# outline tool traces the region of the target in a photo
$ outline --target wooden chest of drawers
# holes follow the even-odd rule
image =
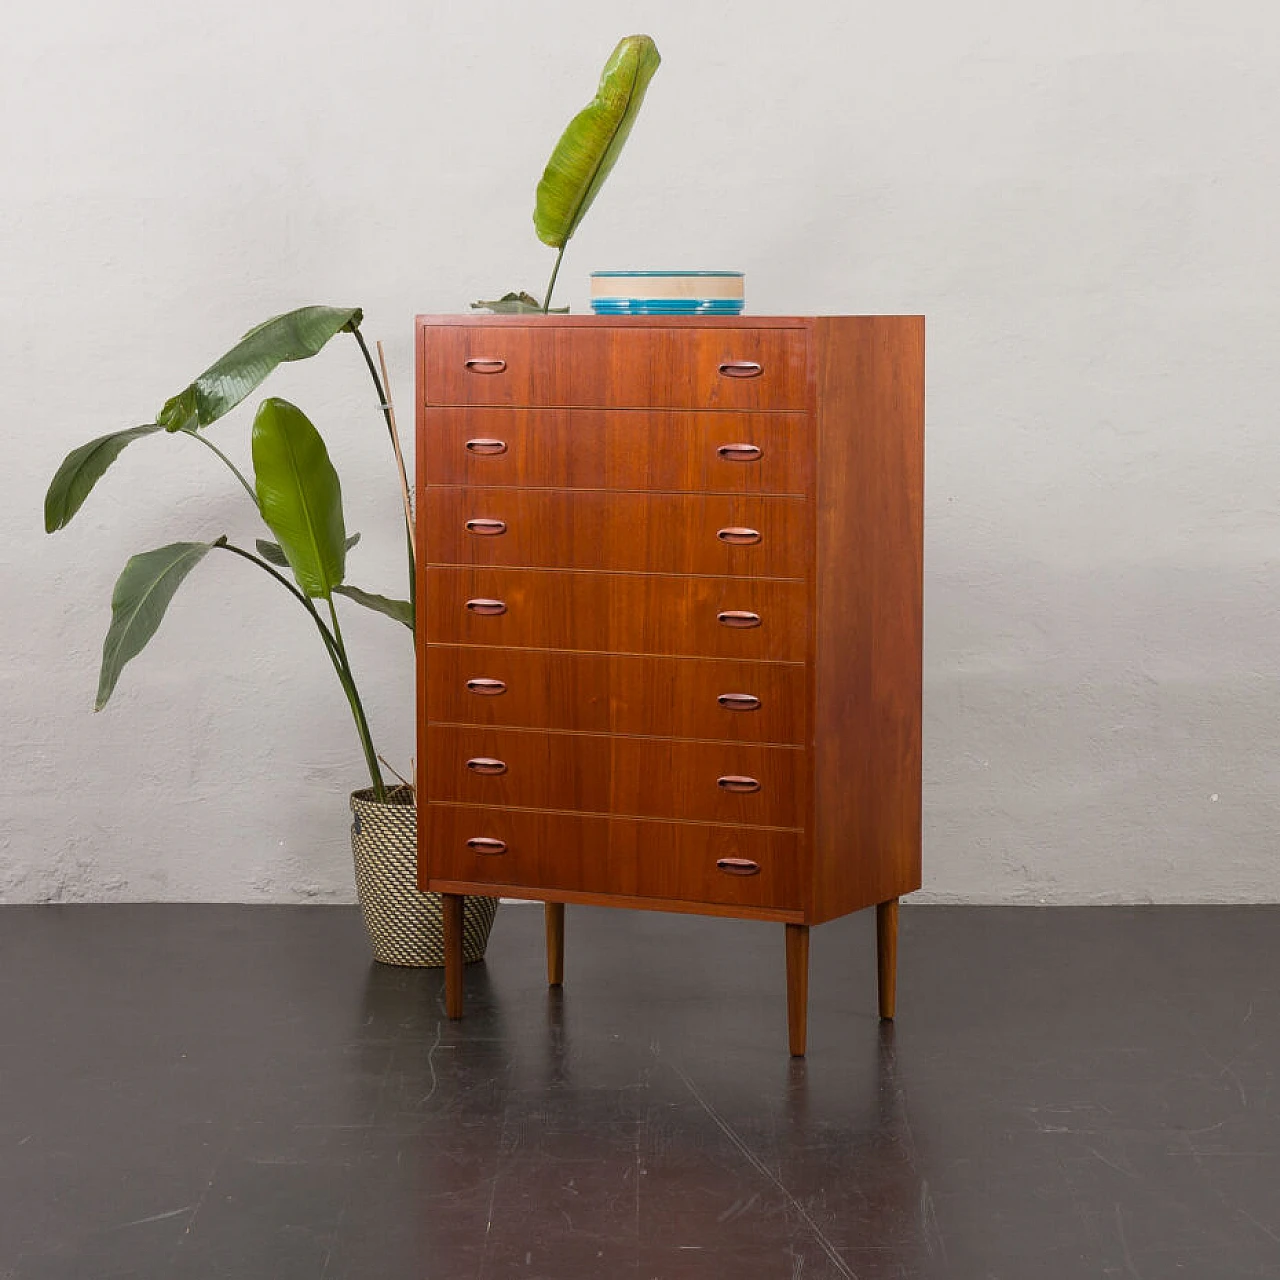
[[[728,318],[419,317],[417,332],[419,885],[445,895],[447,1011],[462,1015],[461,895],[485,893],[546,901],[550,981],[562,979],[564,904],[578,902],[737,916],[785,923],[791,1052],[804,1053],[809,925],[876,905],[881,1015],[893,1016],[898,896],[919,887],[922,576],[923,323],[920,317]]]

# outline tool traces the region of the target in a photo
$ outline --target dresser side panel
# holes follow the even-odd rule
[[[921,884],[921,704],[922,700],[924,324],[922,317],[831,317],[815,321],[818,392],[817,423],[817,547],[815,644],[815,813],[813,922],[828,919],[916,890]]]
[[[415,455],[414,459],[415,533],[415,654],[416,676],[415,718],[416,722],[416,796],[427,796],[427,733],[428,647],[425,641],[427,620],[426,614],[425,563],[426,514],[424,498],[428,484],[427,408],[425,347],[431,330],[420,318],[416,325],[414,349],[415,377]],[[416,825],[418,835],[417,878],[419,888],[425,892],[430,874],[424,833],[425,823]]]

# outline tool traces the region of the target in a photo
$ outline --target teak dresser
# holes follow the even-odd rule
[[[420,888],[444,894],[447,1014],[462,1016],[462,895],[480,893],[545,901],[549,981],[562,981],[565,902],[742,917],[785,924],[790,1052],[805,1052],[809,926],[876,905],[880,1015],[893,1017],[898,897],[920,886],[921,752],[923,317],[632,318],[448,316],[417,319],[418,772]]]

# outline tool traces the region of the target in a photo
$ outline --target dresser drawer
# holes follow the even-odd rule
[[[603,323],[579,324],[496,324],[423,327],[423,384],[426,404],[537,407],[739,409],[803,409],[808,406],[807,333],[803,328],[724,326],[655,327]]]
[[[434,801],[791,828],[801,828],[804,751],[793,747],[752,745],[431,725],[428,734],[427,794]]]
[[[812,469],[812,425],[806,414],[567,409],[433,408],[426,414],[424,468],[428,485],[466,484],[555,488],[805,494]]]
[[[800,578],[808,569],[808,511],[803,498],[713,495],[440,487],[429,490],[423,518],[428,563],[564,568],[629,573],[653,573]]]
[[[522,647],[628,654],[659,654],[804,662],[807,651],[807,587],[791,581],[649,575],[624,575],[527,569],[471,568],[432,566],[426,570],[426,641],[436,643]]]
[[[801,837],[789,832],[566,814],[536,813],[432,803],[426,805],[423,844],[426,878],[432,880],[571,891],[746,906],[800,909],[803,878]]]
[[[426,717],[432,722],[653,736],[802,745],[805,741],[806,670],[801,664],[544,652],[533,650],[430,645],[427,652]]]

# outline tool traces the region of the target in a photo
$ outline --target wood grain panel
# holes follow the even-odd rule
[[[775,918],[806,925],[899,897],[920,885],[920,737],[922,599],[923,321],[918,317],[702,320],[485,317],[420,318],[417,396],[419,528],[426,559],[460,562],[419,568],[420,786],[457,799],[430,803],[422,835],[422,876],[438,886],[493,886],[495,891]],[[813,838],[756,825],[665,819],[615,816],[621,808],[699,814],[696,774],[724,750],[764,749],[769,742],[806,744],[790,791]],[[789,581],[791,570],[728,558],[766,545],[714,551],[720,560],[703,560],[695,511],[721,511],[708,501],[668,498],[698,493],[773,510],[772,496],[790,494],[802,520],[782,541],[806,549],[808,582]],[[507,760],[508,773],[445,786],[440,770],[470,751]],[[706,682],[732,672],[737,691],[762,696],[760,711],[737,713],[709,703]],[[459,542],[458,516],[504,520],[518,537]],[[763,626],[735,631],[716,621],[725,609],[758,612]],[[757,444],[761,457],[734,464],[714,451],[729,443]],[[730,360],[758,360],[760,377],[728,379],[718,366]],[[717,858],[756,860],[759,874],[734,877],[715,867]],[[507,691],[494,698],[467,693],[467,679],[501,679]],[[482,834],[507,844],[500,857],[475,852],[465,840]],[[456,510],[464,486],[470,502],[512,502],[506,512]],[[478,597],[502,600],[503,613],[483,618],[463,607]],[[500,373],[466,372],[470,358],[502,360]],[[599,815],[548,811],[563,802],[603,806]],[[738,505],[719,527],[758,527]],[[468,439],[501,440],[489,454],[466,451]]]
[[[789,744],[804,744],[806,669],[798,664],[544,652],[535,650],[430,645],[427,654],[426,715],[431,721],[630,735]],[[499,695],[468,690],[471,680],[498,681],[503,687]],[[745,708],[737,694],[756,699],[758,706]],[[731,700],[727,706],[719,702],[721,694]]]
[[[798,578],[806,575],[810,561],[805,503],[801,498],[461,487],[434,487],[428,491],[425,516],[427,560],[431,563],[567,568],[619,572]]]
[[[901,896],[921,884],[921,703],[923,500],[924,327],[922,317],[841,317],[815,320],[820,386],[818,424],[818,566],[815,647],[815,769],[816,835],[813,919],[825,919]]]
[[[809,399],[806,329],[707,325],[665,328],[600,323],[587,327],[566,326],[549,317],[531,325],[423,326],[422,354],[427,405],[489,405],[514,407],[669,408],[758,410],[808,408]],[[726,376],[725,368],[753,363],[761,372],[753,377]]]
[[[807,649],[807,591],[804,584],[785,581],[651,575],[621,575],[521,569],[429,567],[425,575],[425,638],[428,642],[604,652],[804,661]],[[761,620],[759,627],[736,629],[717,621],[725,611],[754,612]],[[499,599],[507,610],[499,616],[479,616],[465,607],[473,599]]]
[[[791,833],[695,824],[532,812],[429,803],[421,827],[424,880],[502,885],[517,891],[522,886],[595,894],[788,909],[800,907],[804,868],[799,836]],[[748,876],[725,873],[716,864],[724,858],[752,860],[760,870]],[[466,841],[477,837],[504,842],[506,850],[497,856],[472,851]]]
[[[803,413],[756,413],[567,409],[432,408],[425,414],[425,483],[551,488],[806,494],[812,470],[813,435],[810,419]],[[495,441],[501,452],[468,451],[468,442]],[[732,449],[739,444],[759,450],[757,459]]]
[[[433,724],[429,729],[428,798],[432,801],[571,811],[621,816],[670,818],[719,823],[795,828],[801,824],[799,781],[806,762],[802,750],[788,747],[694,742],[678,740],[554,733]],[[718,779],[757,783],[757,791],[743,793],[718,785]],[[470,760],[488,769],[503,768],[501,773],[481,773],[467,767]]]

